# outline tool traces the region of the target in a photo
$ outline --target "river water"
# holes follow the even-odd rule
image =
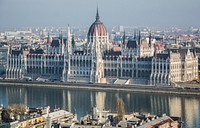
[[[196,128],[200,127],[200,97],[188,96],[165,95],[163,94],[148,94],[135,92],[113,91],[101,91],[85,89],[61,89],[38,87],[25,87],[3,86],[0,85],[0,104],[6,106],[11,104],[20,103],[25,104],[30,107],[40,107],[49,106],[52,108],[60,108],[78,114],[78,118],[86,114],[90,113],[93,106],[96,106],[101,109],[109,110],[114,112],[116,108],[116,103],[117,97],[121,97],[123,99],[125,106],[125,111],[128,113],[132,112],[136,112],[149,113],[159,115],[165,113],[170,116],[176,116],[181,117],[184,122],[183,128]]]

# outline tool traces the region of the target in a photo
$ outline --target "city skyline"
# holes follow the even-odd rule
[[[6,29],[26,27],[58,27],[67,26],[67,24],[74,26],[88,26],[94,21],[96,12],[97,4],[98,4],[100,16],[100,20],[108,27],[117,26],[117,25],[132,26],[169,27],[174,27],[172,26],[181,27],[200,27],[200,17],[198,17],[198,6],[200,3],[200,1],[196,0],[186,1],[188,0],[181,0],[171,1],[173,0],[166,1],[154,0],[150,1],[146,0],[128,0],[124,1],[104,0],[88,0],[80,1],[76,0],[72,1],[66,0],[55,1],[51,0],[33,0],[35,1],[27,0],[19,0],[15,1],[9,0],[0,0],[0,14],[1,20],[0,29]]]

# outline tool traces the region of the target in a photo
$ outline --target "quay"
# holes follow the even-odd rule
[[[196,84],[196,86],[180,86],[176,87],[172,86],[159,86],[141,85],[126,85],[108,84],[100,84],[92,83],[94,84],[86,83],[79,83],[61,82],[45,82],[31,81],[27,81],[5,80],[0,80],[0,86],[17,86],[32,87],[36,87],[55,88],[59,88],[78,89],[96,90],[107,91],[123,91],[136,92],[151,93],[170,94],[183,95],[187,95],[200,96],[200,88],[199,86],[200,84]]]

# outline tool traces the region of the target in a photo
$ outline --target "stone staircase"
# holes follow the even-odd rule
[[[114,84],[118,84],[122,85],[127,83],[127,79],[117,79],[114,83]]]

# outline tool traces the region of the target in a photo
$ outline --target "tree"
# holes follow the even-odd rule
[[[4,108],[1,114],[1,115],[3,122],[8,122],[12,119],[10,119],[10,115],[7,109]]]
[[[22,115],[26,113],[26,105],[22,104],[13,104],[7,107],[3,108],[3,110],[1,114],[1,115],[3,122],[9,122],[13,120],[11,118],[14,116],[15,117],[19,115]]]
[[[117,117],[117,123],[118,123],[123,120],[125,113],[124,107],[124,103],[122,99],[123,98],[119,98],[118,96],[117,101],[116,107]]]
[[[22,104],[13,104],[7,107],[11,110],[11,111],[13,114],[18,115],[25,114],[26,110],[26,105]]]

